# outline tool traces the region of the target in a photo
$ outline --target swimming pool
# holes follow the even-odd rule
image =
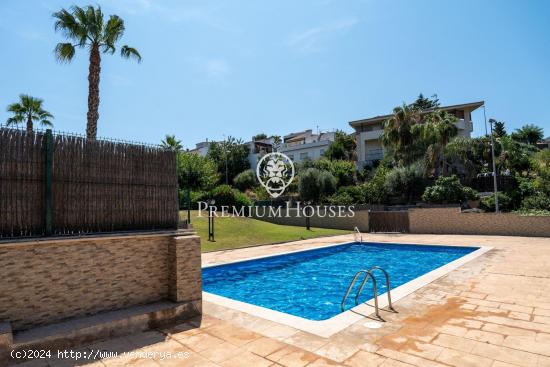
[[[479,247],[463,247],[374,243],[358,243],[354,242],[315,249],[208,267],[203,268],[203,289],[207,292],[220,296],[311,320],[327,320],[341,313],[340,303],[350,281],[358,270],[379,266],[389,272],[392,290],[393,289],[475,251]],[[361,303],[374,297],[370,281],[360,297]],[[379,295],[387,291],[382,273],[376,273]],[[354,291],[345,306],[349,309],[354,306]],[[356,284],[355,291],[360,286]]]

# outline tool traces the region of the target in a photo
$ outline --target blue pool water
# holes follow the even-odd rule
[[[477,249],[473,247],[434,246],[368,243],[350,243],[336,246],[218,266],[203,268],[203,287],[205,291],[218,295],[312,320],[324,320],[341,313],[340,304],[343,296],[356,271],[378,265],[389,273],[392,289],[457,259]],[[372,286],[369,281],[359,301],[364,302],[373,297]],[[380,294],[386,292],[385,280],[381,272],[375,273]],[[354,306],[354,292],[352,292],[346,304],[347,309]]]

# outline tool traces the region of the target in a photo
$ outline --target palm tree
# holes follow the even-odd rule
[[[516,130],[512,135],[513,139],[533,145],[543,139],[544,134],[544,130],[540,127],[533,124],[527,124],[520,128]]]
[[[28,132],[33,132],[33,122],[40,122],[41,125],[49,127],[54,126],[50,120],[54,118],[50,113],[42,108],[43,101],[44,100],[27,95],[21,94],[19,97],[21,101],[8,105],[7,111],[14,114],[6,122],[8,126],[15,125],[26,122],[26,128]]]
[[[422,118],[421,113],[416,109],[403,103],[402,106],[394,108],[393,115],[385,122],[384,129],[382,136],[382,142],[384,146],[394,151],[397,162],[401,164],[406,164],[411,163],[416,160],[416,156],[413,154],[415,137],[415,129],[413,126],[421,122]]]
[[[75,54],[75,48],[87,48],[89,52],[89,71],[88,78],[89,84],[87,122],[86,134],[89,139],[95,139],[97,134],[97,125],[99,117],[99,90],[101,59],[101,54],[113,54],[116,50],[116,43],[124,34],[124,21],[116,15],[110,15],[106,23],[100,7],[87,6],[82,8],[78,6],[72,6],[69,10],[63,9],[53,14],[55,20],[55,31],[61,31],[70,42],[66,43],[58,43],[55,49],[56,58],[62,62],[70,62]],[[137,50],[125,45],[120,48],[120,55],[124,58],[135,57],[140,63],[141,57]]]
[[[182,148],[181,141],[176,139],[175,135],[166,135],[165,139],[161,142],[161,146],[163,149],[170,150],[176,152],[178,152],[182,150]]]
[[[439,169],[441,166],[443,175],[446,175],[448,165],[445,158],[444,151],[445,148],[452,138],[456,136],[458,132],[456,125],[457,118],[443,110],[438,110],[428,115],[424,124],[420,125],[422,138],[428,146],[425,155],[427,167],[435,170],[435,175],[439,176]]]

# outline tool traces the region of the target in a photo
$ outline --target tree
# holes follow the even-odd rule
[[[304,201],[311,201],[315,203],[320,202],[322,198],[333,194],[336,190],[336,179],[327,171],[322,171],[315,168],[309,168],[299,175],[299,183],[298,185],[300,198]]]
[[[540,127],[533,124],[527,124],[522,127],[516,130],[512,135],[512,139],[519,141],[532,145],[536,144],[538,142],[543,139],[544,134],[544,130]]]
[[[259,134],[258,134],[252,137],[252,141],[257,141],[261,140],[269,138],[268,137],[265,133],[261,133]]]
[[[444,154],[447,160],[452,164],[461,166],[464,168],[464,172],[467,178],[472,179],[481,171],[482,162],[478,153],[478,147],[480,143],[477,139],[473,139],[468,137],[457,137],[448,143],[444,149]]]
[[[437,99],[437,94],[432,95],[432,98],[425,98],[421,92],[414,103],[409,104],[409,107],[422,111],[429,109],[434,109],[440,106],[440,103],[438,97]]]
[[[176,139],[175,135],[166,135],[165,139],[161,142],[161,147],[164,149],[173,151],[178,152],[182,150],[182,148],[181,141]]]
[[[365,194],[365,202],[371,204],[381,204],[385,202],[388,196],[388,192],[386,186],[386,177],[391,171],[388,167],[381,163],[376,169],[374,176],[368,181],[363,185],[363,187]]]
[[[498,138],[503,137],[507,135],[507,133],[505,129],[505,123],[501,121],[498,121],[492,118],[488,120],[493,126],[493,135]]]
[[[419,132],[422,139],[427,147],[425,157],[426,165],[427,169],[434,171],[435,176],[439,176],[440,167],[444,176],[446,175],[448,166],[445,157],[443,153],[444,149],[451,139],[458,134],[458,129],[456,125],[457,118],[443,110],[438,110],[427,115],[423,124],[418,125]]]
[[[203,190],[207,191],[212,189],[219,180],[219,176],[216,165],[212,160],[194,153],[186,152],[179,152],[177,155],[177,162],[178,182],[180,189],[184,189],[196,191]]]
[[[424,149],[419,149],[415,142],[415,134],[413,126],[421,122],[422,116],[418,110],[410,106],[404,104],[401,106],[394,108],[392,116],[385,122],[382,137],[382,144],[393,153],[395,161],[401,165],[406,165],[415,161],[422,153]]]
[[[240,173],[250,168],[248,157],[250,149],[248,145],[243,143],[242,139],[236,139],[230,136],[224,141],[211,143],[207,157],[214,161],[220,174],[221,181],[228,184],[232,183],[234,177]]]
[[[531,145],[515,140],[508,136],[506,136],[496,139],[495,148],[497,159],[498,170],[508,169],[517,172],[521,172],[529,170],[531,163],[531,158],[537,150],[536,146]]]
[[[249,169],[238,174],[233,180],[235,187],[244,192],[246,190],[254,188],[258,183],[256,176],[256,174],[253,170]]]
[[[340,130],[338,130],[335,135],[335,139],[329,146],[323,155],[330,160],[348,160],[352,161],[356,160],[356,144],[355,137],[344,132]]]
[[[99,116],[99,90],[101,63],[101,54],[114,54],[116,50],[116,44],[123,35],[125,30],[124,21],[116,15],[110,15],[106,23],[100,7],[86,6],[87,7],[72,6],[69,10],[63,9],[53,14],[55,21],[55,30],[62,32],[66,39],[70,41],[66,43],[58,43],[55,49],[56,58],[62,62],[70,62],[74,57],[76,48],[87,48],[89,52],[89,70],[88,79],[89,83],[88,94],[88,105],[86,134],[89,139],[95,139],[97,135],[97,127]],[[120,57],[127,58],[133,57],[141,63],[141,56],[135,48],[125,45],[120,48]]]
[[[53,127],[51,120],[54,117],[50,113],[42,108],[43,101],[44,100],[27,95],[21,94],[19,97],[20,101],[9,105],[7,109],[8,112],[13,113],[13,116],[9,118],[6,123],[8,126],[15,125],[26,122],[26,128],[28,132],[33,132],[33,122],[39,122],[42,126]]]
[[[357,170],[354,162],[342,160],[337,160],[331,161],[325,158],[320,158],[322,159],[310,162],[314,167],[322,171],[327,171],[331,173],[337,180],[337,187],[346,186],[355,184],[356,180],[356,174]]]
[[[273,147],[276,152],[278,149],[282,144],[282,140],[281,136],[277,135],[272,135],[271,137],[273,140]]]
[[[424,181],[424,169],[423,162],[417,161],[410,165],[395,168],[387,174],[385,182],[386,191],[394,196],[403,198],[408,203],[414,201],[414,199],[421,195],[425,186]]]

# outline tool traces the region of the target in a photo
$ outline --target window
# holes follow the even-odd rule
[[[289,159],[290,158],[292,160],[294,160],[294,158],[293,154],[289,154],[287,155]]]
[[[302,152],[304,153],[300,153],[300,158],[301,160],[309,158],[308,157],[308,153],[306,152]]]
[[[325,149],[320,149],[320,154],[322,157],[323,153],[324,155]]]

